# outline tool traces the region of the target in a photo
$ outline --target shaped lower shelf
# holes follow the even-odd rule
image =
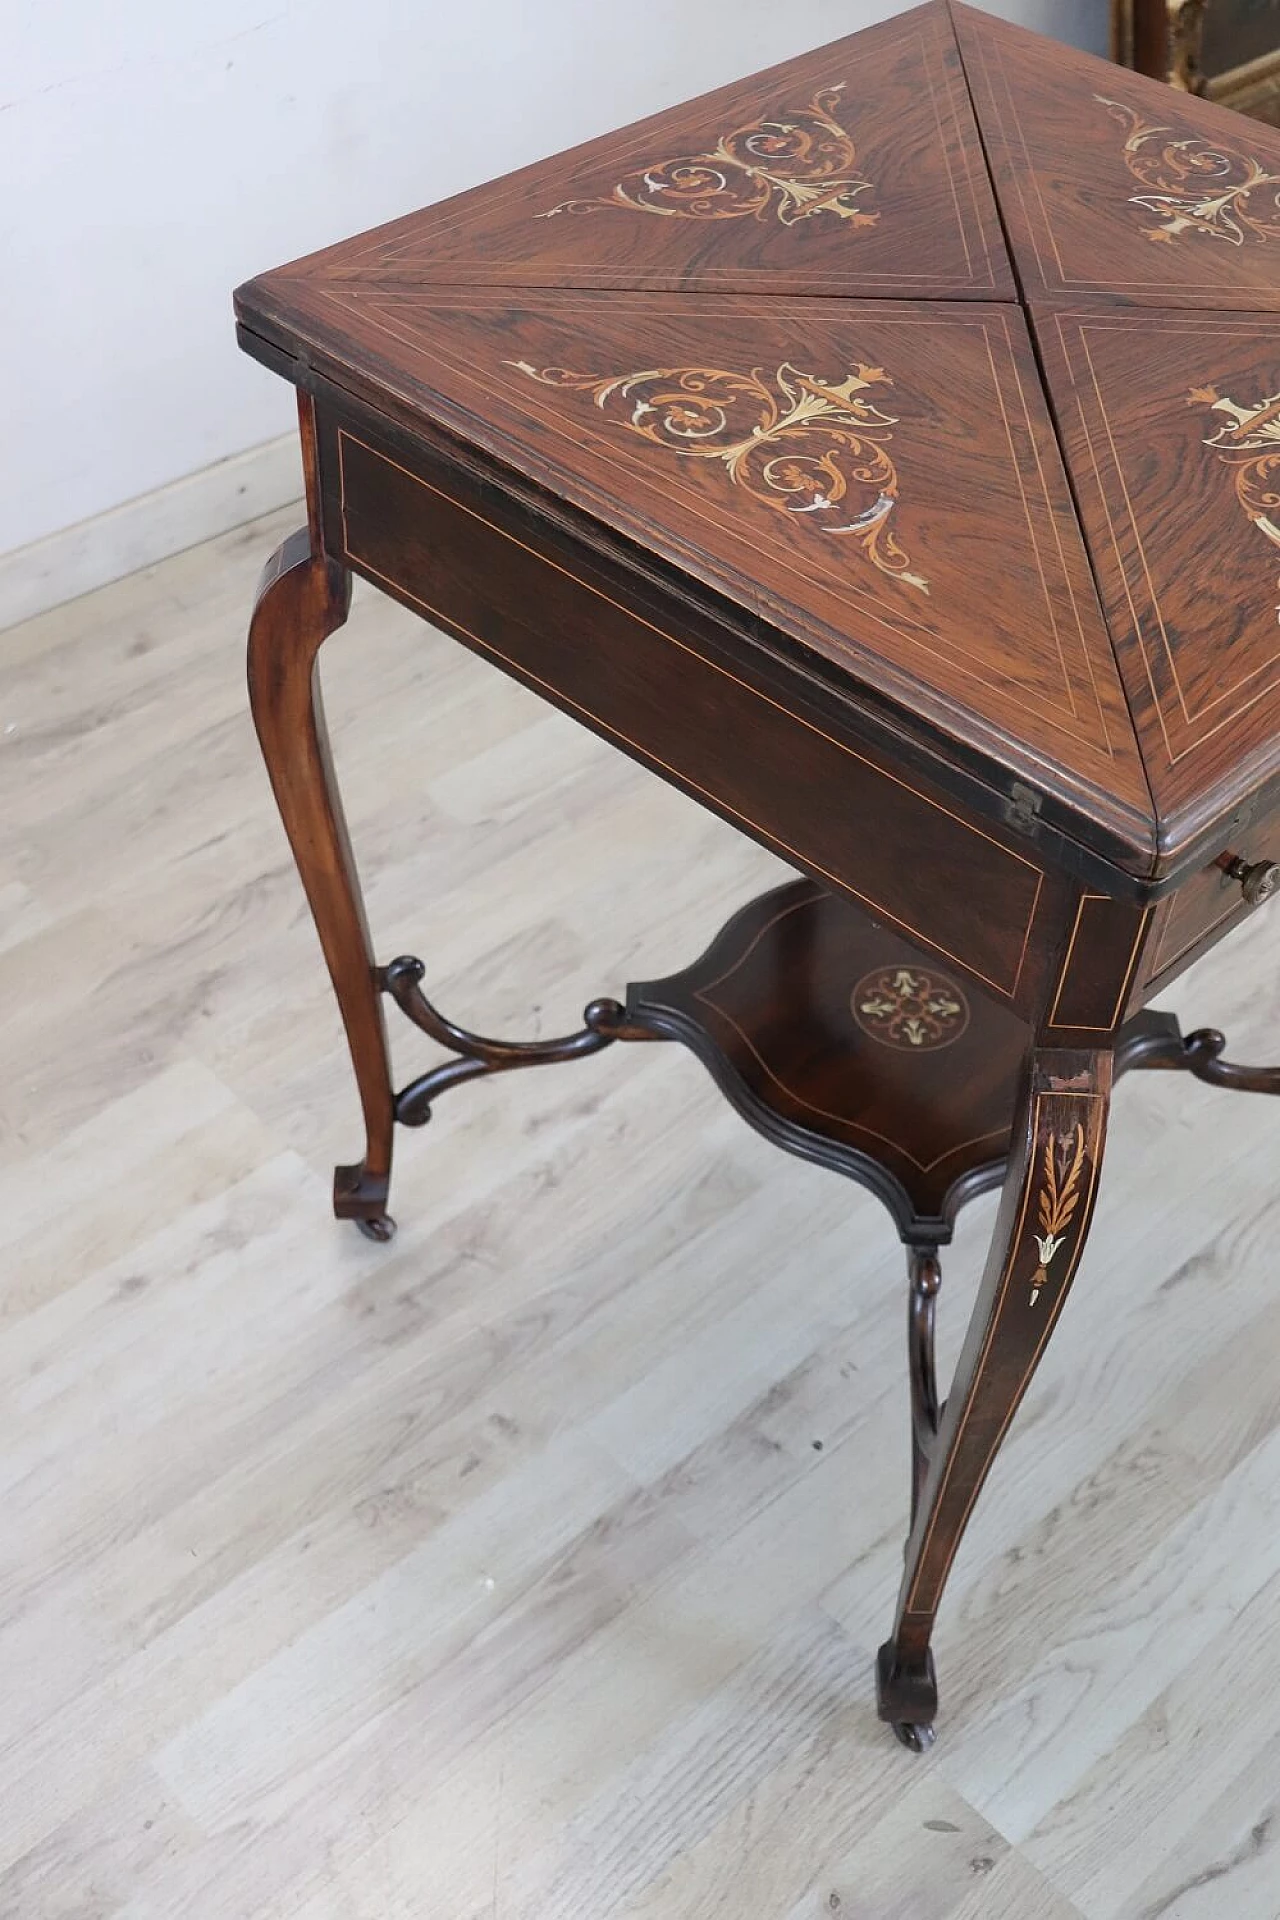
[[[476,1035],[443,1016],[422,991],[423,962],[406,955],[380,970],[380,986],[449,1055],[396,1094],[395,1116],[409,1127],[425,1124],[442,1092],[473,1078],[587,1056],[620,1041],[678,1040],[695,1052],[742,1116],[775,1144],[861,1182],[883,1200],[908,1246],[935,1249],[949,1240],[959,1207],[1002,1180],[1032,1030],[1004,1006],[967,986],[856,905],[800,878],[752,900],[727,922],[698,961],[668,978],[630,985],[625,1004],[600,998],[587,1005],[581,1030],[559,1038],[514,1042]],[[1138,1066],[1185,1069],[1219,1083],[1275,1092],[1280,1072],[1232,1066],[1219,1058],[1224,1041],[1213,1031],[1184,1037],[1170,1015],[1140,1012],[1125,1028],[1116,1047],[1116,1073]],[[377,1239],[394,1230],[380,1196],[367,1197],[357,1184],[361,1169],[339,1168],[334,1209]]]
[[[996,1002],[973,992],[882,924],[806,879],[761,895],[735,914],[696,963],[676,974],[627,989],[626,1025],[683,1042],[703,1061],[730,1102],[755,1128],[786,1149],[857,1179],[885,1201],[903,1238],[921,1244],[946,1240],[959,1206],[1002,1180],[1020,1072],[1032,1038],[1028,1026]]]

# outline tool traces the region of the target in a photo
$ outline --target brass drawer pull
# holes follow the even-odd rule
[[[1225,853],[1216,861],[1226,876],[1239,881],[1244,899],[1251,906],[1260,904],[1271,896],[1280,884],[1280,865],[1265,860],[1248,864],[1241,856]]]

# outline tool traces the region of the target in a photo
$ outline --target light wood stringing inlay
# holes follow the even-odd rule
[[[1095,607],[1081,608],[1054,519],[1048,481],[1013,348],[1008,315],[999,308],[971,316],[894,307],[894,328],[972,327],[981,334],[991,381],[992,401],[1002,431],[1040,587],[1040,607],[1060,683],[1056,698],[1021,693],[1008,678],[994,683],[956,648],[953,633],[944,633],[941,623],[907,618],[848,573],[814,555],[801,569],[783,541],[770,542],[770,561],[781,575],[794,574],[800,594],[806,581],[821,578],[857,609],[860,620],[887,631],[949,673],[957,672],[1054,730],[1078,748],[1083,744],[1073,670],[1098,719],[1090,734],[1091,751],[1106,763],[1115,761],[1116,750],[1085,632],[1085,618],[1098,619]],[[361,322],[417,350],[423,345],[419,297],[383,295],[376,308],[367,300],[360,303]],[[430,337],[430,352],[475,392],[477,420],[492,386],[492,371],[468,359],[441,333]],[[730,511],[717,516],[690,491],[681,495],[681,519],[742,532]],[[634,485],[635,469],[602,439],[596,444],[600,460],[617,467],[621,481]],[[692,317],[720,318],[721,303],[683,296],[682,311]],[[563,415],[537,403],[532,390],[522,404],[563,436]],[[587,302],[556,304],[555,314],[589,323],[598,311]],[[652,322],[652,310],[641,300],[628,307],[624,295],[614,295],[613,313],[633,312],[638,323]],[[769,314],[803,323],[808,314],[777,298],[770,302]],[[339,288],[323,288],[318,295],[341,310],[349,297]],[[1064,594],[1066,607],[1054,604],[1057,592]],[[406,322],[395,317],[399,308],[406,310]]]

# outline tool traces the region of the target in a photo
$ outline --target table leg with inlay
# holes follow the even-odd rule
[[[938,1694],[930,1642],[946,1581],[981,1488],[1064,1307],[1092,1222],[1110,1102],[1113,1060],[1110,1050],[1079,1051],[1037,1047],[1031,1056],[1005,1185],[984,1277],[949,1395],[932,1434],[917,1442],[916,1499],[893,1635],[879,1651],[877,1674],[879,1712],[905,1744],[918,1750],[932,1741]]]

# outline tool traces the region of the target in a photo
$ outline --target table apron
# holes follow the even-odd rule
[[[748,669],[707,655],[674,603],[659,614],[625,601],[591,554],[553,556],[518,515],[479,490],[467,501],[443,474],[411,471],[405,461],[341,426],[321,435],[327,546],[347,564],[800,868],[838,888],[1011,1003],[1030,1005],[1038,988],[1049,929],[1046,875],[1032,845],[1015,849],[957,811],[949,796],[932,794],[800,716],[751,681]]]

